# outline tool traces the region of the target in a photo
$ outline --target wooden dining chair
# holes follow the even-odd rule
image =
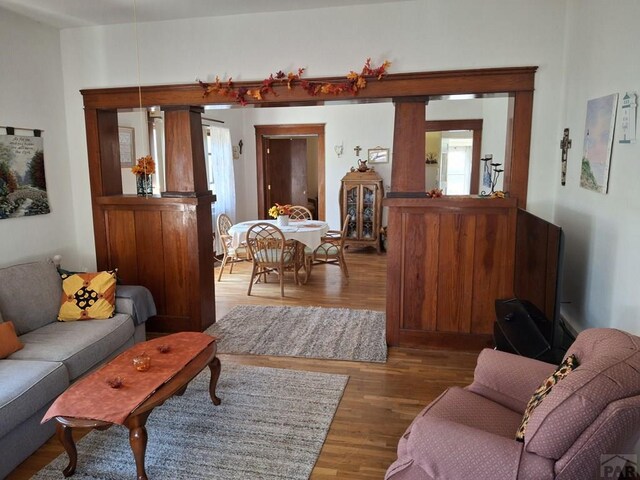
[[[322,238],[322,243],[314,250],[305,246],[305,254],[304,258],[306,275],[304,283],[308,282],[313,265],[322,264],[334,264],[339,266],[347,282],[349,275],[347,265],[344,256],[344,243],[346,238],[346,234],[350,218],[350,215],[346,215],[341,231],[333,230],[329,230],[326,235]]]
[[[232,237],[229,233],[232,223],[230,217],[224,213],[220,213],[217,218],[217,227],[220,243],[223,249],[223,258],[218,277],[218,281],[220,281],[225,267],[228,263],[230,266],[229,273],[231,274],[235,263],[249,260],[248,251],[246,247],[246,243],[241,244],[236,249],[232,245]]]
[[[289,216],[290,220],[312,220],[312,215],[311,211],[307,208],[303,206],[297,205],[293,205],[290,210],[291,212]]]
[[[274,272],[278,274],[280,282],[281,296],[284,296],[284,274],[286,269],[293,267],[294,279],[297,285],[298,281],[297,269],[295,268],[296,254],[296,240],[286,240],[284,235],[281,230],[271,223],[261,222],[253,225],[248,229],[246,240],[249,252],[253,262],[252,272],[247,295],[251,295],[252,285],[262,276],[266,284],[267,282],[267,274]]]

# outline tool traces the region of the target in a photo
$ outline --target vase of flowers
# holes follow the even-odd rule
[[[155,172],[155,163],[153,159],[150,155],[137,159],[136,164],[130,169],[136,176],[136,188],[138,196],[151,196],[153,193],[153,180],[152,176]]]
[[[287,226],[289,223],[289,216],[291,213],[291,205],[287,204],[283,206],[277,203],[269,209],[268,213],[272,218],[276,218],[278,226]]]

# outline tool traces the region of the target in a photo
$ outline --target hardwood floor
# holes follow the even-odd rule
[[[234,363],[350,375],[349,381],[316,465],[311,475],[311,479],[381,479],[390,463],[394,462],[398,440],[416,414],[427,404],[448,387],[455,385],[464,386],[471,382],[478,352],[469,352],[389,348],[388,363],[379,364],[296,358],[241,355],[220,355],[223,375],[225,363]],[[221,318],[236,304],[301,305],[335,306],[385,311],[386,257],[371,250],[355,250],[346,254],[350,275],[348,284],[336,266],[315,266],[308,284],[295,286],[289,276],[285,281],[285,297],[280,299],[278,282],[255,285],[250,298],[246,294],[250,270],[250,263],[236,264],[232,275],[226,268],[221,281],[215,283],[217,318]],[[62,452],[62,448],[55,438],[50,440],[11,474],[9,480],[27,479]]]

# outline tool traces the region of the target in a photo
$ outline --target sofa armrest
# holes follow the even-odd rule
[[[547,377],[556,369],[555,365],[522,356],[491,349],[484,349],[480,354],[474,374],[474,382],[467,388],[473,392],[483,396],[517,412],[523,413],[529,400],[534,392]]]
[[[118,285],[116,291],[116,313],[123,313],[131,315],[136,326],[146,322],[151,317],[157,314],[156,308],[151,294],[149,290],[143,286],[123,285]]]
[[[412,428],[400,442],[405,442],[398,460],[389,467],[385,479],[389,480],[409,478],[449,479],[473,479],[512,480],[516,478],[523,448],[523,444],[511,439],[434,416],[422,417],[420,428]]]

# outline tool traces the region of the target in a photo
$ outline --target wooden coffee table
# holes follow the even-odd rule
[[[129,429],[129,440],[136,464],[138,480],[147,480],[145,468],[145,455],[147,442],[146,421],[154,408],[163,404],[166,400],[175,395],[183,395],[190,381],[207,366],[210,368],[211,374],[209,389],[210,397],[214,405],[218,405],[222,402],[214,393],[221,369],[220,360],[215,356],[217,343],[213,342],[192,359],[188,364],[173,377],[154,391],[147,399],[130,413],[123,424]],[[104,421],[62,416],[54,417],[57,422],[56,429],[58,438],[64,447],[69,457],[69,464],[63,471],[64,477],[69,477],[75,473],[77,462],[77,452],[72,433],[72,428],[93,428],[99,430],[106,430],[114,424]]]

